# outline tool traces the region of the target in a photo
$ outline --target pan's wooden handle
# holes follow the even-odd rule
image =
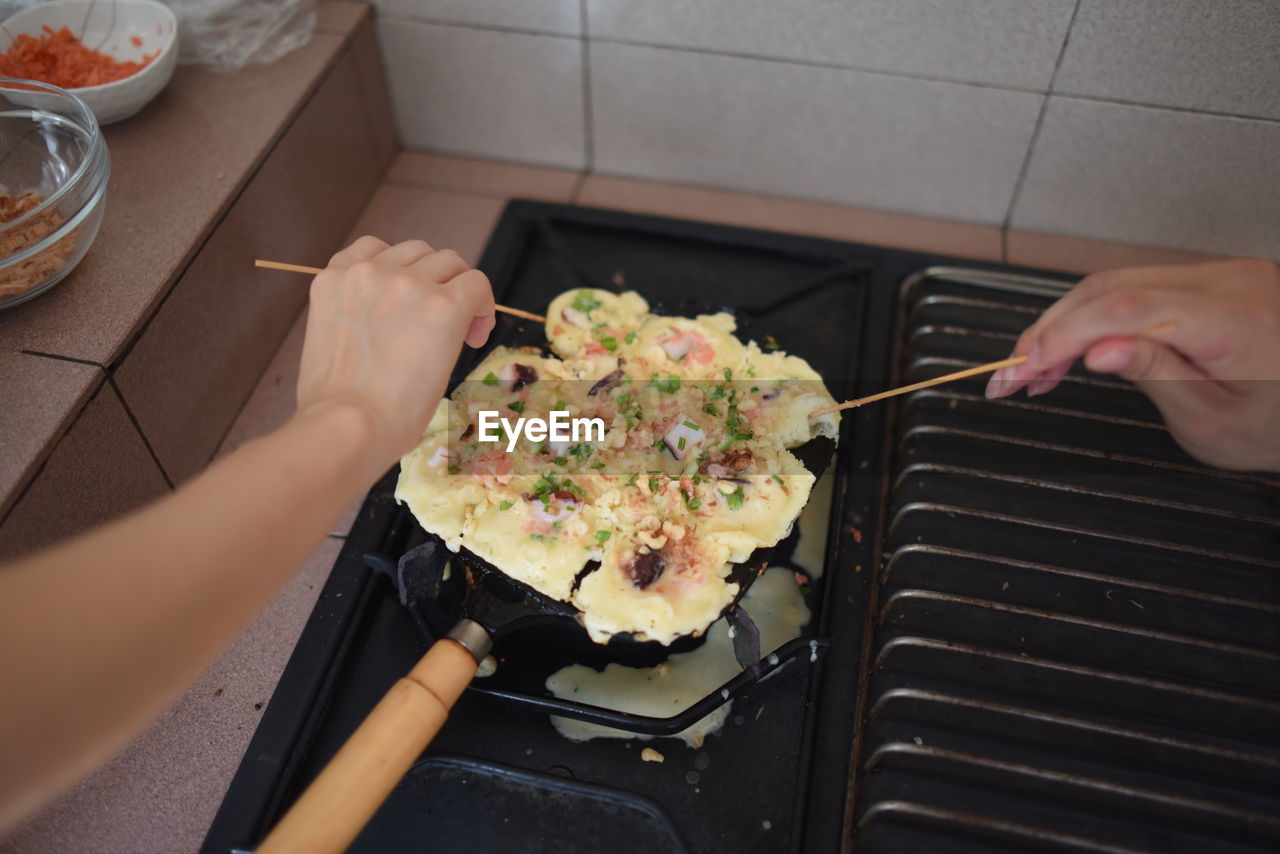
[[[395,683],[257,849],[258,854],[341,852],[346,849],[440,729],[451,708],[476,673],[477,664],[470,651],[448,637],[435,643],[407,676]]]

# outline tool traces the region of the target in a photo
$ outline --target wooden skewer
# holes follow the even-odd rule
[[[1028,360],[1028,356],[1017,356],[959,371],[916,383],[845,402],[838,405],[817,410],[811,413],[811,417],[856,407],[888,398],[910,393],[922,389],[1022,364]],[[1138,333],[1136,337],[1150,337],[1171,332],[1177,328],[1177,323],[1170,322],[1151,327]]]
[[[257,259],[254,266],[270,269],[314,275],[321,273],[323,269],[307,266]],[[546,323],[546,317],[522,310],[501,305],[495,305],[496,311],[540,323]]]

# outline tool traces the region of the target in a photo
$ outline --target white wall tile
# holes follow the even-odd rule
[[[582,43],[577,39],[380,19],[379,29],[400,136],[403,147],[578,169],[584,166]]]
[[[1052,96],[1012,218],[1013,228],[1221,254],[1256,254],[1280,257],[1280,156],[1280,123],[1221,117]]]
[[[1280,2],[1274,0],[1082,0],[1055,86],[1056,92],[1116,99],[1150,104],[1280,119]]]
[[[1042,98],[1027,93],[750,59],[592,42],[591,63],[596,168],[600,172],[746,190],[990,224],[999,223],[1004,217]]]
[[[569,35],[581,35],[581,12],[579,0],[372,0],[380,16],[428,20],[442,22],[506,28]]]
[[[667,46],[692,48],[1041,90],[1048,86],[1070,19],[1075,0],[786,0],[642,0],[588,0],[589,36]]]

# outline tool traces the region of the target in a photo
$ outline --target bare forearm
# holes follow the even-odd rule
[[[323,538],[346,507],[366,489],[386,456],[373,453],[372,425],[355,410],[337,407],[302,415],[276,433],[243,447],[174,495],[141,512],[0,572],[0,679],[8,697],[0,713],[0,826],[4,826],[109,755],[169,705],[244,627]]]

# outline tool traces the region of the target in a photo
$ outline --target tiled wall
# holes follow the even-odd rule
[[[406,147],[787,196],[1020,229],[1213,253],[1280,255],[1280,0],[591,0],[374,0],[402,143]]]

